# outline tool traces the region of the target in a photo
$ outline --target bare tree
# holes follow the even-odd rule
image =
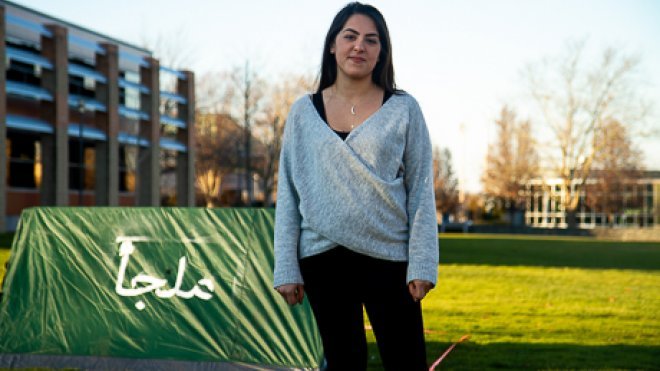
[[[253,187],[254,183],[253,177],[254,171],[252,164],[253,154],[252,148],[253,128],[257,121],[264,118],[264,103],[266,83],[251,67],[247,60],[242,68],[237,67],[232,70],[230,77],[229,99],[231,106],[231,115],[241,126],[243,130],[241,153],[240,155],[244,161],[243,174],[244,187],[247,191],[247,196],[246,205],[252,205],[254,201]]]
[[[199,78],[196,84],[195,131],[195,182],[197,195],[202,198],[205,207],[214,207],[219,205],[220,192],[224,177],[235,161],[235,151],[229,150],[226,146],[233,148],[239,139],[229,135],[223,124],[223,119],[232,120],[225,114],[228,103],[227,93],[223,82],[228,79],[225,73],[208,72]]]
[[[264,119],[257,123],[255,128],[254,135],[264,147],[263,159],[255,170],[260,175],[261,187],[264,193],[264,205],[269,206],[272,204],[272,197],[277,186],[277,182],[276,175],[278,170],[280,149],[281,149],[281,139],[285,122],[289,113],[290,107],[299,96],[312,90],[313,79],[308,76],[294,76],[290,75],[284,77],[280,82],[272,86],[267,97],[268,101],[266,106]]]
[[[240,159],[238,155],[240,148],[242,133],[239,127],[230,116],[222,113],[197,113],[195,126],[196,132],[196,157],[195,161],[196,183],[198,194],[202,196],[206,208],[221,205],[220,190],[226,175],[235,171],[240,165]]]
[[[486,167],[482,176],[482,182],[484,186],[484,193],[495,201],[498,207],[505,209],[511,213],[524,207],[525,198],[523,192],[525,183],[538,175],[538,157],[535,140],[532,136],[530,121],[516,121],[516,112],[504,105],[501,111],[500,116],[495,122],[497,129],[497,140],[489,146],[486,158]]]
[[[213,72],[208,72],[198,77],[195,84],[195,107],[197,112],[205,114],[216,114],[220,113],[231,114],[232,110],[232,101],[235,94],[231,76],[231,72],[223,71],[219,72],[215,71]]]
[[[593,140],[598,142],[599,151],[593,164],[593,181],[586,184],[585,200],[586,205],[592,209],[597,209],[608,215],[609,223],[614,223],[614,214],[620,211],[626,197],[626,189],[640,176],[641,162],[641,152],[634,147],[626,126],[614,119],[606,122],[596,134]],[[628,203],[634,204],[638,201],[640,208],[642,204],[641,200],[629,200]]]
[[[453,214],[457,211],[459,204],[459,198],[458,181],[455,175],[451,161],[451,151],[447,148],[442,150],[438,147],[434,147],[433,152],[434,189],[435,190],[436,210],[442,213],[443,221],[447,219],[449,215]]]
[[[187,28],[183,25],[156,33],[155,35],[147,35],[145,32],[141,37],[141,46],[153,52],[154,57],[158,59],[161,65],[176,70],[192,68],[193,63],[196,59],[196,50],[187,33]]]
[[[643,125],[649,107],[639,97],[639,85],[634,82],[639,64],[639,60],[612,49],[605,49],[598,64],[585,67],[585,42],[570,45],[565,56],[558,59],[549,59],[536,65],[527,66],[526,75],[529,81],[531,94],[541,109],[545,123],[552,133],[553,137],[552,143],[554,151],[545,157],[551,160],[551,166],[561,179],[563,192],[562,205],[567,214],[567,223],[570,228],[576,226],[575,212],[578,205],[580,192],[584,187],[597,156],[602,150],[602,142],[594,140],[594,136],[602,129],[604,124],[611,120],[618,120],[633,126]]]
[[[251,205],[254,201],[253,188],[255,169],[261,162],[258,158],[263,151],[259,143],[254,144],[254,125],[264,117],[264,101],[267,85],[246,63],[244,68],[236,67],[229,71],[207,73],[201,77],[196,93],[197,98],[198,138],[198,189],[208,205],[209,201],[207,194],[217,194],[223,178],[230,173],[238,177],[240,184],[234,184],[239,197],[226,202],[232,205]],[[240,196],[243,190],[248,190],[247,200]],[[214,203],[221,202],[215,199]]]

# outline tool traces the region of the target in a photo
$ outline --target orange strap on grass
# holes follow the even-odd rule
[[[429,369],[429,371],[435,371],[435,369],[442,361],[456,346],[458,344],[466,340],[471,336],[467,335],[464,335],[455,343],[450,346],[433,364]]]

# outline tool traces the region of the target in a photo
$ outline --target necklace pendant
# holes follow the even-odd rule
[[[356,115],[355,109],[355,105],[354,104],[351,108],[351,113],[352,115]]]

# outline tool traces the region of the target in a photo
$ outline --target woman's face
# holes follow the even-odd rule
[[[377,64],[381,48],[380,38],[375,23],[367,16],[359,14],[355,14],[350,17],[344,26],[337,35],[333,44],[329,51],[334,54],[337,63],[338,75],[342,74],[352,79],[361,79],[367,77],[371,77],[372,72]]]

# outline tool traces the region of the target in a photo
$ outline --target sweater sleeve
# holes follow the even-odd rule
[[[274,287],[294,283],[303,283],[298,260],[298,247],[301,223],[301,216],[299,210],[299,198],[292,178],[293,164],[292,152],[295,144],[293,133],[293,121],[295,116],[293,107],[285,125],[279,163],[276,210],[275,215],[274,250],[275,259],[274,270]]]
[[[408,126],[404,156],[404,178],[406,187],[409,236],[407,282],[417,279],[429,281],[435,284],[437,280],[439,254],[437,230],[437,223],[433,182],[432,147],[427,126],[419,106],[415,101],[410,108],[410,121]]]

